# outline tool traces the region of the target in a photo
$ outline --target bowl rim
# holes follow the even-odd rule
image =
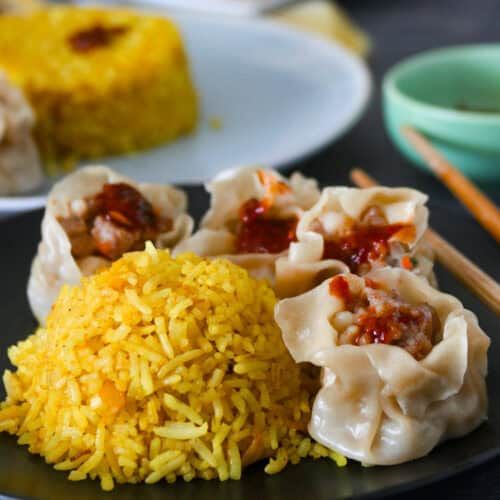
[[[391,67],[385,74],[382,81],[382,91],[384,100],[393,100],[398,101],[406,106],[425,113],[439,119],[450,120],[460,120],[464,122],[475,122],[479,121],[491,124],[500,124],[500,112],[485,113],[476,111],[464,111],[440,106],[423,101],[410,96],[401,90],[396,82],[399,76],[414,67],[435,59],[439,60],[445,57],[462,52],[469,52],[479,50],[498,51],[500,54],[500,43],[485,43],[483,44],[470,44],[450,46],[425,51],[408,57],[400,61]]]

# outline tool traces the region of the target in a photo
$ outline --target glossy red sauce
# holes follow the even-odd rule
[[[406,328],[413,323],[417,330],[424,320],[422,311],[410,307],[399,307],[397,308],[386,305],[380,314],[373,306],[369,307],[366,312],[357,319],[356,324],[360,330],[358,334],[356,343],[358,343],[360,338],[364,337],[369,340],[369,343],[393,344],[401,338],[403,328]]]
[[[95,199],[97,211],[107,219],[112,221],[118,225],[130,229],[136,229],[155,228],[157,225],[157,218],[150,202],[144,198],[140,192],[131,186],[125,183],[115,183],[113,184],[105,184],[101,192],[97,195]]]
[[[339,239],[325,240],[324,245],[323,259],[335,259],[340,260],[347,264],[351,271],[355,273],[358,272],[360,266],[365,263],[384,259],[389,253],[389,241],[392,236],[407,226],[403,224],[395,224],[383,226],[358,226],[354,227],[351,233]]]
[[[352,300],[352,296],[350,290],[348,281],[342,276],[337,276],[332,278],[329,284],[329,291],[331,295],[343,300],[346,307],[350,304]]]
[[[374,280],[365,277],[364,280],[367,287],[374,289],[378,289],[383,288],[380,284]]]
[[[80,31],[74,34],[68,38],[68,42],[74,51],[84,53],[89,52],[95,49],[107,46],[118,36],[126,32],[128,28],[123,26],[119,27],[104,27],[100,25],[96,25],[90,28]]]
[[[266,213],[269,208],[269,204],[265,201],[260,201],[256,199],[251,199],[242,205],[240,212],[240,227],[237,234],[236,243],[236,249],[237,253],[279,253],[289,248],[290,243],[296,240],[296,235],[297,217],[281,219],[266,217]]]

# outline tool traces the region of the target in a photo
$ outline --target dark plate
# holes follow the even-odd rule
[[[81,500],[94,498],[147,499],[262,499],[266,498],[291,500],[309,498],[321,500],[351,497],[362,498],[373,498],[401,492],[451,476],[500,454],[500,395],[490,391],[489,421],[465,438],[442,444],[427,457],[401,466],[365,468],[351,461],[346,468],[338,468],[329,461],[305,461],[296,466],[290,466],[277,476],[267,476],[263,471],[263,464],[257,464],[246,470],[242,480],[224,482],[196,480],[190,483],[177,482],[174,486],[164,483],[151,486],[118,486],[112,493],[104,494],[96,481],[69,482],[65,473],[55,471],[39,457],[30,455],[25,448],[17,446],[14,437],[0,434],[0,492],[10,498],[27,497]],[[36,212],[1,223],[0,274],[0,296],[2,327],[0,342],[0,371],[9,366],[6,354],[7,347],[26,336],[35,326],[25,296],[29,267],[38,240],[41,212]],[[458,296],[466,306],[477,312],[483,330],[492,333],[498,326],[498,319],[448,275],[437,269],[441,288]],[[433,210],[440,220],[453,220],[459,239],[473,238],[478,226],[461,212],[453,211],[444,206],[433,206]],[[487,269],[496,269],[497,250],[491,245],[477,257]],[[500,369],[497,364],[490,362],[489,387],[500,386]],[[206,203],[206,197],[200,196],[200,190],[192,190],[194,207],[195,216],[200,214]],[[500,346],[493,342],[490,351],[490,360],[500,359]]]

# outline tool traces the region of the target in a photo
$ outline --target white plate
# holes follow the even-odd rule
[[[369,98],[371,85],[369,73],[362,62],[339,46],[267,21],[176,14],[172,16],[181,28],[191,63],[195,83],[201,98],[202,113],[197,132],[170,144],[131,156],[105,158],[98,161],[140,181],[182,183],[200,183],[212,177],[222,169],[238,165],[259,163],[268,166],[281,167],[295,162],[337,138],[358,120]],[[17,212],[42,207],[52,179],[34,196],[0,197],[0,212]],[[208,124],[211,118],[218,118],[222,124],[221,130],[215,130]]]
[[[301,0],[144,0],[144,3],[153,6],[183,10],[197,11],[205,13],[220,14],[238,16],[253,16],[287,6],[287,5],[296,3]],[[135,4],[135,0],[101,0],[101,3],[119,4]],[[89,3],[85,0],[80,0],[81,3]]]

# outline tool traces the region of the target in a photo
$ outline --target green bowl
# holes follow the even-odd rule
[[[383,105],[385,122],[390,136],[399,149],[416,165],[426,168],[423,162],[401,134],[401,126],[408,124],[423,132],[448,160],[470,177],[480,181],[500,180],[500,44],[462,46],[435,50],[409,58],[393,67],[385,76],[383,82]]]

